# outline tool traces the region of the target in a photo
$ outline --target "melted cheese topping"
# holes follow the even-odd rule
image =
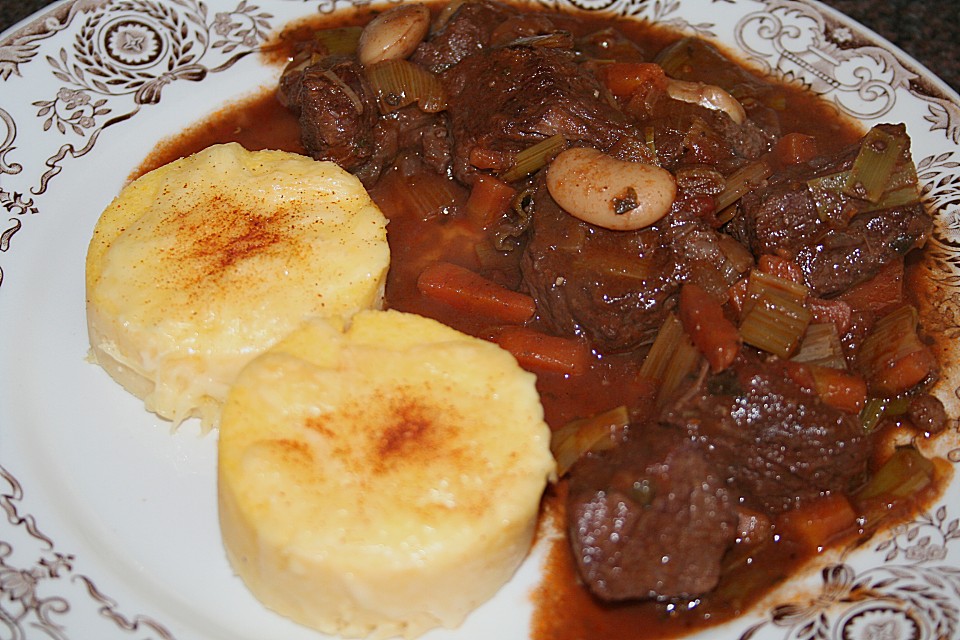
[[[254,594],[270,608],[325,633],[353,636],[415,636],[434,626],[454,627],[509,579],[529,549],[542,492],[555,467],[533,374],[523,371],[509,354],[493,344],[460,333],[430,319],[392,311],[358,313],[348,330],[327,322],[310,323],[246,367],[225,404],[220,433],[219,484],[221,529],[230,561]]]
[[[150,172],[125,188],[99,219],[87,255],[87,314],[93,357],[119,382],[144,400],[148,409],[176,422],[197,414],[208,425],[215,425],[220,405],[241,367],[312,316],[349,316],[362,309],[380,308],[389,258],[384,218],[356,178],[335,165],[280,151],[249,152],[235,143],[218,145]]]

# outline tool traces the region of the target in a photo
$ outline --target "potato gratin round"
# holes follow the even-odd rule
[[[354,637],[416,636],[433,627],[456,627],[478,605],[492,596],[512,575],[530,548],[542,493],[555,468],[534,376],[497,345],[465,335],[428,318],[390,310],[357,313],[348,329],[322,320],[308,324],[245,367],[225,402],[220,430],[219,473],[221,530],[231,563],[259,600],[285,616],[328,633]]]
[[[214,426],[228,389],[242,366],[313,316],[345,316],[381,305],[390,256],[386,236],[386,221],[358,180],[335,164],[280,151],[249,152],[236,143],[217,145],[154,170],[128,185],[103,213],[96,226],[87,256],[86,271],[88,325],[93,357],[115,380],[144,401],[147,409],[177,423],[189,417],[199,416],[206,426]]]

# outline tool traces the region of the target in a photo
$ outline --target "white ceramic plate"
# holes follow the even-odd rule
[[[256,47],[291,18],[332,10],[334,0],[81,0],[57,4],[0,38],[0,406],[0,639],[316,639],[318,635],[264,610],[231,573],[220,545],[215,506],[215,435],[201,435],[191,423],[174,433],[88,361],[84,311],[84,255],[96,217],[155,144],[231,100],[272,85],[279,71],[259,62]],[[907,121],[927,201],[939,211],[930,262],[943,295],[935,301],[940,329],[951,337],[960,331],[960,98],[940,81],[881,39],[820,4],[782,0],[577,0],[582,10],[604,10],[668,23],[687,32],[716,39],[760,67],[807,84],[843,110],[867,122]],[[884,639],[960,638],[960,480],[937,504],[908,524],[878,537],[852,556],[823,558],[823,565],[735,623],[703,633],[708,638]],[[429,633],[430,639],[528,638],[531,591],[539,579],[541,553],[534,553],[515,580],[456,631]],[[954,358],[938,390],[956,418],[960,367]],[[958,465],[960,451],[943,442],[940,453]]]

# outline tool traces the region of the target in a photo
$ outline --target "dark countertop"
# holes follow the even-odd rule
[[[913,57],[941,78],[956,91],[960,92],[960,0],[824,0],[826,4],[846,14],[879,34]],[[0,31],[50,4],[49,0],[0,0]]]

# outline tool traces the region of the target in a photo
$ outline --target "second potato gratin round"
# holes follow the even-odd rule
[[[542,493],[555,468],[534,377],[497,345],[466,335],[428,318],[395,311],[362,311],[347,328],[323,320],[309,323],[243,369],[224,406],[219,443],[219,492],[221,532],[231,564],[257,598],[275,611],[326,633],[355,637],[416,636],[433,627],[457,627],[471,610],[489,598],[511,577],[530,548]]]

